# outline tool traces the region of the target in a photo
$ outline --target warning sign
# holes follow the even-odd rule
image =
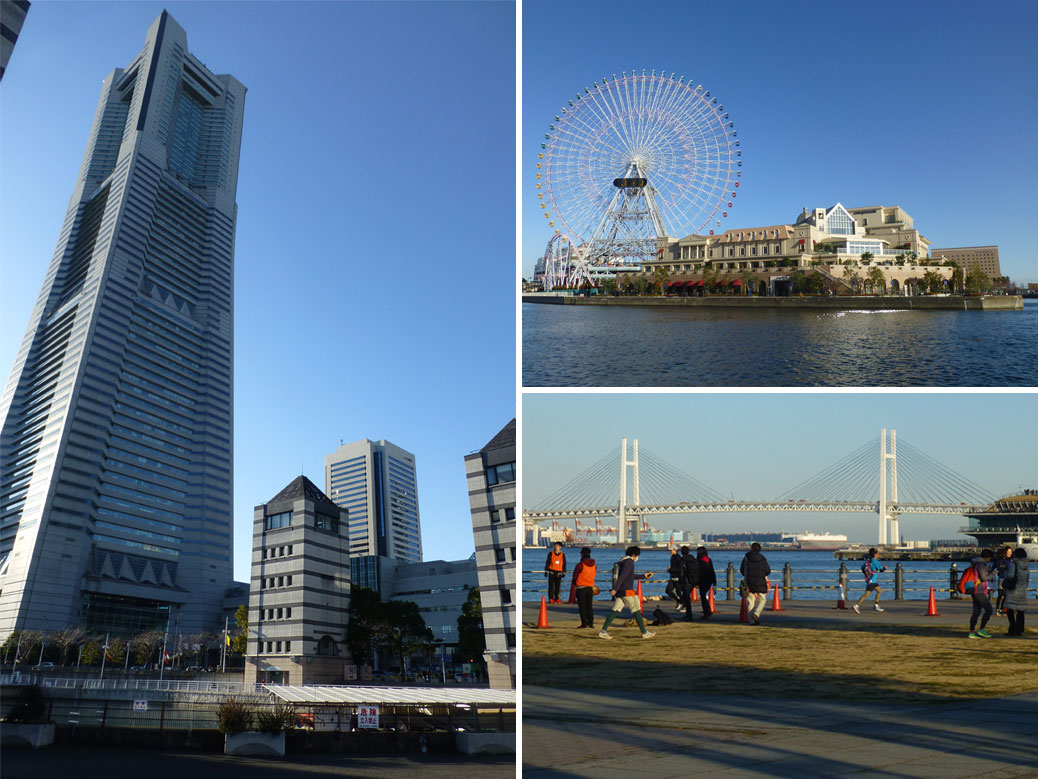
[[[358,719],[358,728],[368,728],[377,729],[379,726],[379,711],[377,706],[360,706],[357,711]]]

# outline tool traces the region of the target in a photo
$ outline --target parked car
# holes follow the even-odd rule
[[[33,666],[33,670],[37,670],[50,669],[57,668],[54,662],[45,661]]]

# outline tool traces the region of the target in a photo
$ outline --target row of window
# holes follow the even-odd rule
[[[265,578],[261,579],[260,584],[260,589],[271,589],[292,586],[292,575],[287,576],[281,576]]]
[[[270,608],[266,610],[266,620],[272,620],[291,619],[292,615],[292,610],[290,606],[286,608]]]
[[[293,545],[286,545],[288,546],[270,547],[263,550],[263,559],[270,559],[278,557],[291,556],[293,552]]]
[[[497,562],[503,563],[516,560],[516,551],[515,547],[502,547],[495,550],[496,558]]]
[[[515,508],[505,508],[504,511],[495,509],[490,511],[490,515],[491,523],[496,523],[502,521],[502,514],[505,521],[515,521]]]
[[[287,653],[291,652],[291,641],[266,641],[266,653],[270,654],[277,653]]]

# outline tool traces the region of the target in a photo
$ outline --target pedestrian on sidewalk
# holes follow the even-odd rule
[[[877,565],[879,554],[875,548],[870,548],[861,569],[865,577],[865,591],[856,603],[852,605],[852,609],[860,615],[860,606],[874,591],[875,599],[874,609],[878,612],[885,611],[880,605],[880,600],[882,589],[876,580],[877,574],[887,571],[886,566]]]
[[[753,625],[760,625],[760,616],[764,608],[768,586],[767,576],[772,572],[765,556],[761,554],[761,545],[755,541],[751,546],[751,550],[744,557],[740,566],[740,572],[744,578],[747,589],[747,602],[749,616]]]
[[[1013,557],[1013,551],[1011,547],[1007,546],[1003,546],[997,552],[993,565],[993,569],[998,578],[998,592],[995,607],[995,614],[1001,616],[1006,614],[1006,609],[1005,604],[1008,593],[1008,589],[1004,584],[1007,570]]]
[[[674,598],[675,603],[675,609],[681,612],[684,608],[682,603],[680,591],[681,559],[679,552],[676,549],[672,551],[668,568],[669,580],[665,590],[665,596]]]
[[[1023,636],[1025,628],[1024,624],[1028,593],[1029,577],[1029,560],[1025,549],[1021,547],[1015,550],[1004,580],[1007,584],[1011,581],[1013,586],[1007,589],[1007,595],[1005,604],[1009,623],[1008,636]]]
[[[699,579],[698,584],[703,615],[703,619],[709,619],[713,613],[709,604],[709,595],[711,588],[716,587],[717,577],[712,562],[705,547],[700,545],[697,549],[697,559],[699,571]]]
[[[591,556],[591,547],[582,547],[581,552],[581,559],[575,567],[573,573],[573,580],[581,623],[578,628],[593,628],[593,601],[597,568],[595,561]]]
[[[972,639],[979,638],[992,638],[985,628],[993,612],[993,608],[989,598],[990,588],[990,582],[995,578],[992,570],[993,552],[989,549],[984,549],[979,557],[973,559],[972,564],[976,577],[971,596],[973,606],[968,637]],[[980,626],[977,630],[978,617],[980,621]]]
[[[618,563],[616,567],[616,578],[610,593],[614,600],[613,607],[607,616],[599,637],[605,639],[613,638],[608,632],[608,628],[625,607],[631,612],[641,631],[641,638],[646,639],[652,638],[656,634],[647,630],[635,588],[635,579],[651,579],[652,573],[640,574],[635,574],[635,565],[640,555],[640,548],[636,546],[631,546],[626,549],[625,555]]]
[[[685,613],[684,621],[693,621],[691,598],[693,593],[697,591],[699,576],[699,568],[697,559],[691,555],[691,549],[687,546],[682,546],[680,562],[681,566],[680,583],[683,609]]]
[[[555,542],[552,549],[547,556],[545,566],[545,575],[548,579],[548,603],[561,603],[560,595],[562,582],[566,571],[566,559],[562,550],[564,545],[560,542]]]

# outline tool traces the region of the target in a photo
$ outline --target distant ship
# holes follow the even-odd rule
[[[827,533],[822,534],[808,533],[795,536],[795,540],[801,549],[822,550],[836,550],[842,548],[847,545],[847,536],[842,534],[838,535]]]

